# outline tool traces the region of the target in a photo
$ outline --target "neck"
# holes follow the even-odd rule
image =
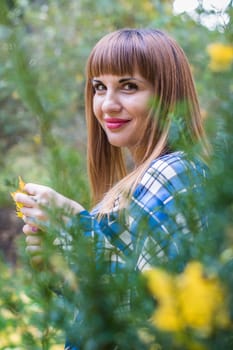
[[[134,165],[134,168],[136,168],[145,160],[146,150],[146,144],[145,146],[139,145],[133,147],[128,149],[130,154],[130,156]]]

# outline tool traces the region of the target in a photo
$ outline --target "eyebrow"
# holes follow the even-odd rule
[[[118,81],[119,83],[123,83],[130,80],[137,81],[141,81],[139,79],[132,77],[125,77],[127,78],[123,78]],[[98,83],[103,81],[94,78],[93,80],[92,78],[92,83],[97,82],[98,82]]]
[[[123,78],[118,81],[121,83],[131,80],[139,80],[133,77],[125,77],[127,78]]]

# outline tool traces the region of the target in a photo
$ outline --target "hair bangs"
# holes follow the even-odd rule
[[[111,33],[98,42],[93,51],[88,63],[87,69],[90,80],[91,79],[96,76],[107,74],[117,75],[121,76],[129,74],[132,75],[136,70],[147,79],[150,75],[150,72],[147,72],[147,65],[145,65],[147,54],[145,51],[145,46],[143,43],[143,39],[139,32],[130,30],[132,31],[119,32]]]

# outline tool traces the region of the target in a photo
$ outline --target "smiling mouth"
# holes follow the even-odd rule
[[[107,128],[112,130],[114,129],[118,129],[130,122],[130,120],[121,119],[117,118],[107,118],[104,120],[107,127]]]

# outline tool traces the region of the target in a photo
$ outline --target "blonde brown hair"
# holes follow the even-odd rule
[[[94,47],[87,62],[86,73],[87,78],[85,91],[86,105],[86,116],[88,132],[88,168],[93,197],[94,205],[104,197],[101,211],[110,211],[116,198],[121,194],[128,194],[132,192],[141,176],[151,161],[162,154],[173,150],[169,140],[169,132],[171,125],[171,115],[182,115],[182,120],[186,134],[190,144],[195,144],[198,140],[202,140],[204,133],[197,96],[189,64],[185,54],[181,48],[172,38],[162,31],[153,29],[133,29],[125,28],[106,35]],[[110,74],[122,76],[129,74],[133,75],[135,71],[154,85],[154,97],[148,117],[145,121],[137,154],[137,168],[127,175],[125,160],[121,149],[110,144],[102,128],[95,117],[93,110],[93,99],[94,93],[92,85],[92,79],[103,74]]]

